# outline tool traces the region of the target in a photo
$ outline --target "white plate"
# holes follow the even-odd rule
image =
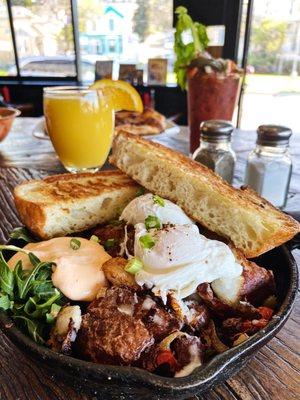
[[[50,139],[45,129],[45,119],[44,117],[40,117],[32,132],[33,136],[39,139],[48,140]],[[163,135],[174,135],[179,133],[180,131],[180,127],[172,121],[171,121],[167,119],[166,122],[166,127],[165,131],[161,132],[160,134],[154,135],[144,135],[143,137],[149,138],[154,137],[159,137]]]

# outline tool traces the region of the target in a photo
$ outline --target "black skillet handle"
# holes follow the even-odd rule
[[[287,244],[290,250],[300,249],[300,233],[298,233],[294,238],[290,240]],[[292,211],[286,213],[299,222],[300,222],[300,211]]]

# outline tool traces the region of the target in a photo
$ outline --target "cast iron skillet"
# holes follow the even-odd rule
[[[102,365],[84,361],[55,353],[50,350],[35,343],[12,324],[12,320],[3,312],[0,312],[0,326],[3,331],[12,342],[29,356],[38,362],[42,362],[44,367],[59,380],[63,380],[80,392],[93,396],[102,400],[109,399],[144,399],[184,399],[193,395],[200,394],[225,380],[230,376],[240,370],[254,353],[269,341],[284,325],[292,309],[296,296],[298,285],[298,269],[291,250],[300,247],[300,238],[298,234],[292,241],[273,250],[256,259],[258,264],[273,270],[276,282],[279,305],[275,315],[265,329],[261,330],[245,342],[240,345],[214,357],[210,362],[196,369],[191,375],[181,378],[164,378],[134,367],[129,367]],[[24,246],[24,242],[12,240],[8,243]]]

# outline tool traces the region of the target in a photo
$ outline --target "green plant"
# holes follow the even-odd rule
[[[61,292],[53,285],[51,277],[53,262],[42,262],[33,254],[15,246],[5,245],[0,245],[0,308],[12,316],[13,320],[24,329],[32,339],[38,343],[44,343],[49,327],[54,323],[58,311],[65,301]],[[14,269],[10,269],[1,251],[6,250],[22,252],[27,254],[32,265],[32,270],[23,270],[21,261],[19,260],[14,267]]]
[[[267,19],[263,19],[258,24],[257,22],[253,25],[251,43],[248,63],[254,66],[257,72],[274,72],[277,62],[277,57],[281,49],[286,37],[287,26],[286,22],[275,21]]]
[[[206,49],[209,41],[206,28],[204,25],[198,22],[194,22],[188,14],[187,8],[180,6],[174,10],[178,17],[176,27],[174,49],[176,56],[176,60],[174,66],[174,71],[177,77],[177,82],[182,89],[186,89],[186,80],[187,68],[191,63],[195,59]],[[189,43],[185,43],[183,35],[190,32],[193,40]]]

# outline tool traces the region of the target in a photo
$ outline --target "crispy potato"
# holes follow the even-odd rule
[[[112,258],[104,263],[102,267],[104,273],[107,279],[112,285],[121,286],[128,286],[133,288],[138,289],[139,287],[135,281],[134,276],[124,270],[125,267],[128,261],[121,257],[115,257],[117,258]]]

